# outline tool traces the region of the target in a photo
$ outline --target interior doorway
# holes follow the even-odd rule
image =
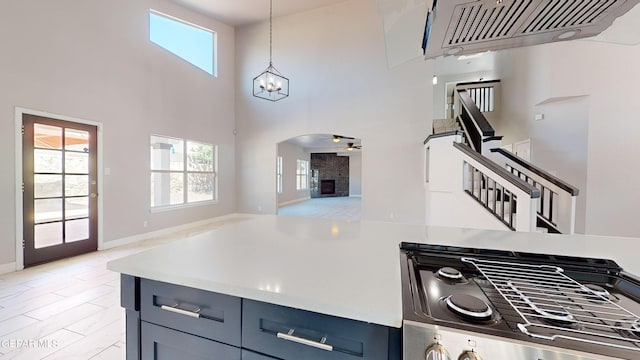
[[[352,220],[359,220],[361,216],[361,210],[362,141],[357,137],[333,134],[311,134],[300,136],[278,143],[277,150],[276,172],[277,210],[278,215],[328,218]]]
[[[531,143],[530,139],[527,139],[522,141],[516,142],[514,145],[515,149],[515,155],[528,162],[531,162]]]
[[[98,250],[98,184],[98,126],[28,113],[22,113],[22,217],[22,265],[26,267]]]

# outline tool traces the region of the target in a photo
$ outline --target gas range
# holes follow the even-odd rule
[[[461,360],[492,359],[553,360],[562,359],[640,359],[640,279],[624,272],[614,261],[608,260],[423,244],[401,243],[401,265],[403,300],[403,351],[405,359],[443,360],[456,358]]]

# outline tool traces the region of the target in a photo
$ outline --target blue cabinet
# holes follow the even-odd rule
[[[143,321],[141,325],[142,332],[141,343],[141,359],[146,360],[163,360],[161,359],[173,360],[177,359],[184,360],[200,360],[204,359],[217,360],[241,360],[241,352],[240,348],[228,345],[171,329],[149,323]]]
[[[286,360],[304,359],[311,360],[385,360],[394,358],[389,352],[390,338],[391,334],[390,329],[384,326],[276,305],[243,299],[242,341],[243,347],[280,358]]]
[[[239,298],[161,282],[141,279],[141,320],[189,333],[238,347],[241,347],[241,299]]]
[[[127,360],[154,359],[295,360],[401,360],[401,330],[378,325],[266,303],[177,285],[122,275],[121,280],[121,304],[126,310]]]
[[[261,354],[256,353],[248,350],[243,349],[242,352],[242,360],[282,360],[280,359],[279,359],[268,356]]]

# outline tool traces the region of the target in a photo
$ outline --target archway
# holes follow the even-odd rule
[[[350,220],[360,220],[361,214],[361,193],[362,140],[356,137],[334,134],[308,134],[295,137],[281,142],[277,144],[276,180],[277,214],[287,216],[316,217]]]

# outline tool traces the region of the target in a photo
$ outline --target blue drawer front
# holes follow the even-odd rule
[[[200,360],[204,359],[217,360],[241,360],[241,350],[238,348],[206,339],[148,323],[142,321],[142,360]]]
[[[242,335],[243,341],[243,347],[252,350],[286,360],[325,360],[387,360],[389,356],[389,329],[382,326],[275,305],[244,299],[243,304]]]
[[[268,356],[256,353],[251,351],[245,350],[243,348],[242,353],[242,360],[280,360],[275,358]]]
[[[240,347],[241,343],[241,299],[234,297],[176,285],[142,279],[141,284],[141,320],[201,336],[213,340]],[[193,316],[198,313],[198,318]]]

